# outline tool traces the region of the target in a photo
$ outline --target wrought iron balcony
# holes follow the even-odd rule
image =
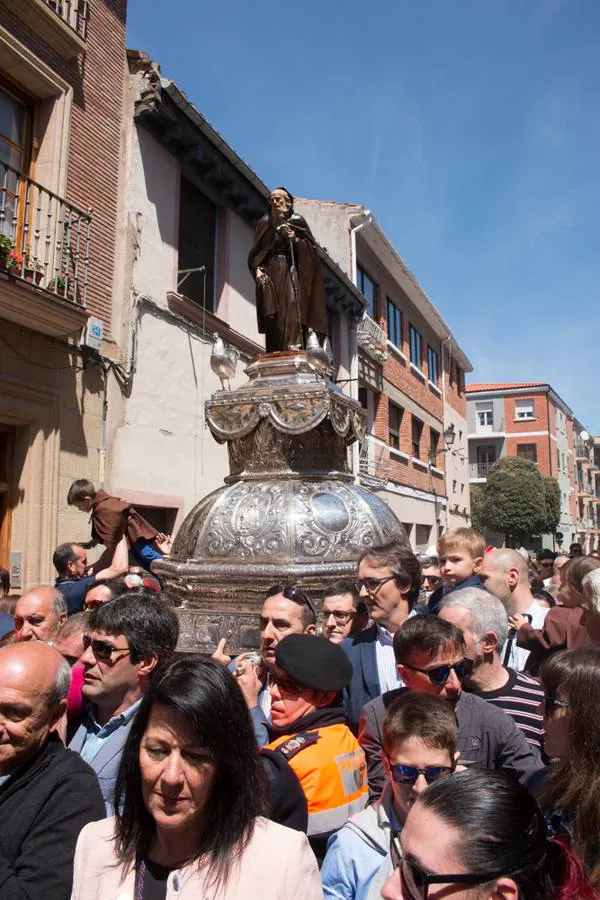
[[[63,199],[5,163],[0,163],[0,270],[16,285],[28,282],[40,290],[31,292],[27,300],[20,298],[11,304],[15,292],[3,280],[0,316],[34,328],[26,318],[28,303],[40,309],[44,296],[49,300],[56,297],[64,308],[73,307],[79,310],[78,315],[64,313],[62,323],[55,323],[60,330],[49,330],[50,326],[36,328],[46,333],[65,334],[81,325],[86,317],[83,309],[86,304],[90,258],[91,215]],[[67,320],[71,321],[73,327],[63,330],[69,324]]]
[[[495,459],[494,461],[489,461],[473,462],[469,463],[469,474],[470,480],[478,480],[487,479],[490,467],[495,463]]]
[[[377,361],[382,362],[387,358],[387,340],[385,331],[369,316],[365,314],[359,324],[357,337],[359,346]]]

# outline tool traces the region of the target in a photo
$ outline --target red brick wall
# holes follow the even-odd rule
[[[507,436],[506,443],[506,455],[510,457],[517,457],[517,446],[524,444],[534,444],[537,449],[537,462],[540,473],[544,476],[550,475],[550,453],[556,453],[556,446],[554,442],[551,442],[551,448],[549,451],[548,436],[520,437],[511,438]],[[556,464],[553,456],[552,461],[552,473],[556,476]]]
[[[548,431],[547,394],[533,395],[525,393],[517,395],[512,395],[505,397],[504,403],[505,417],[505,429],[507,433],[516,432],[527,432]],[[533,401],[535,418],[534,420],[516,420],[516,400],[527,399]]]
[[[119,180],[120,142],[125,69],[125,38],[126,0],[90,0],[85,56],[77,60],[64,61],[20,20],[2,5],[2,24],[23,44],[73,87],[73,101],[71,115],[66,200],[87,211],[91,206],[93,215],[91,254],[87,299],[89,312],[103,319],[107,329],[110,325],[115,252]]]

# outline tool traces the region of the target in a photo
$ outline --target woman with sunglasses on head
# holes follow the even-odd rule
[[[598,895],[586,877],[579,862],[567,846],[550,837],[545,819],[531,794],[506,773],[469,770],[433,783],[417,800],[410,811],[400,837],[402,860],[382,891],[383,900],[492,900],[598,900]]]
[[[396,852],[392,845],[403,826],[410,808],[418,797],[432,783],[454,772],[457,758],[457,720],[449,704],[440,698],[431,695],[406,693],[393,701],[386,713],[383,724],[383,754],[386,782],[382,797],[372,805],[351,818],[330,840],[321,872],[325,898],[340,900],[378,900],[382,886],[397,863]]]
[[[544,710],[545,752],[552,761],[542,785],[536,792],[542,808],[549,817],[553,829],[568,840],[583,861],[586,869],[595,885],[600,888],[600,720],[598,712],[600,708],[600,648],[590,647],[555,653],[542,667],[541,678],[545,693]]]
[[[183,900],[238,900],[257,897],[261,900],[287,900],[295,896],[316,900],[322,897],[317,865],[305,835],[263,819],[267,796],[264,776],[246,704],[233,676],[223,666],[203,656],[185,656],[173,661],[157,673],[142,701],[125,747],[117,781],[115,817],[91,824],[82,831],[76,849],[72,900],[155,900],[177,897]]]

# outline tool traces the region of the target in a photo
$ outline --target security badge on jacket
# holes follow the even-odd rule
[[[347,796],[361,788],[366,779],[364,769],[361,765],[360,754],[355,751],[335,756],[335,761],[339,771],[344,791]],[[322,738],[318,732],[302,732],[279,745],[276,749],[289,761],[301,751],[318,742]]]

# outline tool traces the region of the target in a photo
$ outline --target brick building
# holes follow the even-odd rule
[[[600,549],[600,438],[591,436],[576,418],[573,423],[574,435],[574,463],[575,471],[574,478],[577,525],[576,540],[580,542],[585,552]]]
[[[467,458],[465,374],[473,368],[452,334],[451,329],[424,292],[370,212],[357,205],[304,199],[296,201],[296,208],[308,218],[317,238],[363,293],[367,302],[366,315],[358,326],[356,338],[359,350],[352,382],[368,414],[368,434],[356,467],[366,485],[384,498],[405,525],[414,549],[425,550],[446,528],[468,525],[470,511]]]
[[[490,466],[504,456],[525,458],[536,463],[542,475],[557,478],[561,494],[561,517],[557,532],[562,534],[562,546],[567,548],[571,542],[583,537],[586,548],[590,549],[590,540],[593,536],[592,515],[597,523],[592,474],[595,470],[593,442],[574,418],[573,412],[548,383],[471,384],[467,386],[469,446],[469,477],[472,484],[485,484]],[[545,535],[542,540],[545,546],[554,547],[557,543],[554,535]],[[582,433],[586,436],[587,442],[582,439]],[[584,519],[587,524],[582,532]]]
[[[120,147],[124,89],[126,0],[79,0],[58,3],[51,0],[0,0],[0,351],[0,564],[11,568],[15,589],[53,578],[51,555],[59,541],[81,538],[89,531],[84,517],[66,506],[66,490],[76,476],[102,480],[106,370],[99,358],[82,347],[81,335],[90,315],[104,331],[103,353],[107,358],[116,353],[115,337],[120,331],[120,312],[111,305],[119,282],[121,263],[117,231],[122,177]]]

